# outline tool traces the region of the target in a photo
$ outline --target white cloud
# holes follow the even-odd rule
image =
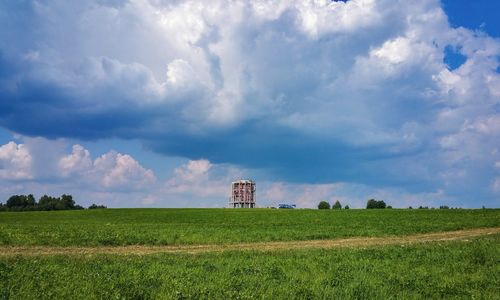
[[[298,20],[302,30],[303,30],[313,37],[317,37],[320,35],[333,32],[350,32],[371,26],[381,21],[381,17],[380,13],[377,9],[376,0],[360,0],[358,1],[338,2],[328,1],[315,1],[289,2],[298,12],[299,16]]]
[[[31,179],[32,177],[31,169],[32,165],[32,157],[29,151],[24,144],[17,144],[12,141],[4,145],[0,146],[0,178],[6,180],[14,180]]]
[[[212,165],[209,161],[205,159],[199,160],[190,160],[185,166],[175,169],[175,174],[181,179],[185,181],[190,181],[192,182],[207,178],[208,172],[212,167]]]
[[[172,177],[167,180],[164,186],[164,192],[172,194],[180,194],[193,195],[199,197],[206,197],[217,196],[221,199],[226,199],[229,195],[229,183],[242,175],[237,170],[231,167],[225,166],[215,166],[206,159],[201,159],[199,160],[190,160],[185,164],[175,169]]]
[[[17,144],[13,142],[0,146],[0,179],[45,181],[49,183],[65,183],[97,190],[119,191],[145,188],[157,182],[153,171],[143,167],[130,155],[110,151],[93,160],[89,151],[79,144],[73,145],[71,154],[64,154],[65,144],[62,140],[52,141],[40,138],[34,139],[26,138],[26,144]],[[46,151],[51,151],[53,155],[42,155]]]
[[[129,155],[111,151],[98,157],[94,162],[94,172],[99,176],[101,185],[107,188],[144,188],[156,181],[156,178],[152,170],[145,169],[133,158]]]
[[[93,162],[89,151],[80,145],[77,144],[72,146],[72,153],[66,156],[62,157],[59,161],[59,167],[63,175],[67,176],[75,174],[81,175],[86,173],[90,171],[92,167]]]

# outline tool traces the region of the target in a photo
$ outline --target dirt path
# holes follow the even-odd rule
[[[17,256],[58,255],[56,254],[75,255],[100,254],[122,254],[143,255],[159,253],[182,253],[195,254],[199,253],[244,250],[274,251],[294,249],[326,249],[344,247],[366,247],[382,245],[410,244],[457,240],[467,240],[467,239],[486,235],[499,234],[500,228],[481,228],[465,230],[422,234],[399,237],[360,237],[330,240],[320,240],[298,241],[244,243],[237,244],[215,245],[190,245],[168,246],[150,246],[146,245],[103,247],[67,247],[33,246],[12,247],[4,246],[0,246],[0,256]]]

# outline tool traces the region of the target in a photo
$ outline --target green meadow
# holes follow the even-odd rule
[[[496,235],[467,241],[432,243],[408,246],[387,246],[362,249],[300,250],[268,252],[236,251],[195,255],[187,254],[158,254],[142,256],[129,255],[44,256],[40,257],[18,257],[0,258],[0,298],[10,299],[428,299],[447,298],[470,299],[500,299],[500,237]]]
[[[351,237],[400,236],[404,235],[485,227],[500,227],[500,210],[496,209],[467,210],[463,209],[453,210],[404,210],[396,209],[374,210],[301,210],[251,209],[104,209],[94,210],[35,212],[0,212],[0,245],[18,246],[23,245],[76,246],[158,245],[209,244],[220,244],[246,242],[283,241],[329,239]]]
[[[143,254],[134,254],[123,252],[108,254],[93,253],[75,254],[0,255],[0,299],[437,299],[500,299],[500,233],[449,241],[440,240],[414,243],[320,249],[240,250]],[[247,243],[269,241],[290,241],[360,237],[410,236],[416,234],[466,229],[500,227],[500,210],[344,210],[340,211],[255,209],[251,210],[209,209],[106,209],[101,210],[41,212],[0,213],[0,247],[43,247],[47,246],[88,247],[135,245],[179,245]]]

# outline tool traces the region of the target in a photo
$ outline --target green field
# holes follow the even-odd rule
[[[236,250],[199,253],[161,253],[142,255],[125,253],[109,254],[96,253],[63,255],[0,255],[0,299],[266,299],[421,299],[450,298],[473,299],[500,299],[500,233],[450,241],[437,240],[410,244],[398,244],[322,249]],[[0,213],[1,248],[16,246],[29,247],[92,247],[130,245],[234,244],[239,242],[290,241],[317,239],[332,239],[363,236],[368,237],[410,236],[415,234],[475,228],[500,228],[500,210],[346,210],[342,211],[292,210],[168,209],[107,209],[87,211]]]
[[[109,299],[148,299],[152,298],[175,299],[316,299],[333,299],[342,298],[363,299],[418,298],[427,299],[431,298],[498,299],[500,294],[499,235],[466,242],[454,242],[409,246],[394,246],[363,249],[305,250],[269,252],[265,253],[248,251],[193,255],[158,254],[146,256],[112,255],[94,255],[79,257],[68,256],[0,258],[0,298],[25,299],[59,298],[64,299],[80,298]]]
[[[0,213],[0,245],[36,245],[71,246],[128,245],[140,244],[151,245],[216,244],[248,242],[328,239],[359,236],[389,236],[484,227],[500,227],[500,210],[388,210],[315,210],[229,209],[105,209],[100,210],[38,212],[18,212]]]

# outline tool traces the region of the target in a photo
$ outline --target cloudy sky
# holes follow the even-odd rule
[[[0,203],[13,194],[58,195],[70,192],[82,206],[97,203],[115,207],[225,207],[232,179],[251,178],[257,181],[259,206],[294,203],[301,207],[313,207],[321,200],[338,200],[353,207],[363,207],[369,198],[382,199],[395,207],[446,205],[468,207],[500,207],[500,22],[495,14],[500,10],[500,1],[436,0],[264,1],[91,0],[85,1],[49,0],[0,1]]]

